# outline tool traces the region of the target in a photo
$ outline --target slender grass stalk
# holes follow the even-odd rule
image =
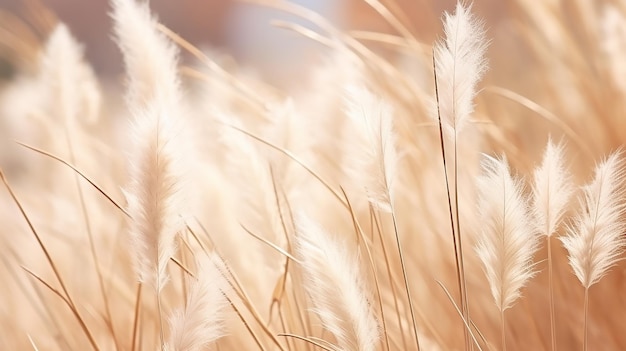
[[[573,192],[573,187],[571,184],[571,178],[565,168],[564,161],[564,144],[555,145],[550,138],[544,152],[542,164],[534,170],[533,201],[533,210],[536,223],[536,228],[537,232],[546,237],[548,256],[548,272],[549,278],[548,287],[550,310],[551,346],[552,350],[556,350],[556,333],[554,299],[553,266],[551,238],[556,232],[562,221],[564,213]]]
[[[589,291],[589,287],[585,288],[585,300],[583,304],[584,317],[583,328],[583,351],[587,351],[589,343]]]
[[[413,304],[410,291],[407,273],[406,274],[406,269],[404,257],[402,250],[402,246],[400,241],[398,227],[394,209],[392,204],[391,212],[394,230],[395,238],[399,255],[402,271],[404,284],[409,306],[412,324],[415,336],[416,347],[418,351],[420,350],[420,345],[418,332]]]
[[[433,70],[435,86],[435,94],[436,98],[439,133],[440,146],[444,171],[449,216],[453,243],[455,262],[457,284],[461,301],[461,306],[463,319],[467,320],[468,317],[466,313],[465,304],[465,295],[464,272],[460,254],[461,247],[455,227],[454,216],[454,211],[452,206],[451,193],[449,181],[446,157],[446,151],[444,139],[444,131],[441,116],[439,97],[439,90],[437,82],[437,74],[435,54],[433,50]],[[464,333],[466,348],[467,350],[469,338],[467,334],[468,332],[464,327]]]
[[[377,231],[385,263],[386,271],[389,281],[390,290],[393,297],[394,307],[396,314],[397,321],[400,332],[403,348],[407,349],[406,339],[399,306],[395,285],[387,251],[386,246],[384,242],[384,237],[379,218],[373,210],[373,206],[370,206],[370,211],[372,214],[376,227],[376,233]]]
[[[549,294],[550,316],[551,340],[551,346],[552,350],[557,350],[556,335],[555,307],[554,304],[554,296],[553,267],[552,252],[551,237],[548,237],[547,240],[548,262],[548,273],[549,277],[548,286]]]
[[[504,310],[501,310],[500,312],[501,326],[501,347],[503,351],[506,351],[507,347],[506,346],[506,320],[504,314]]]
[[[476,19],[470,11],[470,6],[466,7],[458,2],[454,14],[445,13],[444,20],[445,41],[436,44],[433,50],[433,69],[435,73],[437,119],[439,123],[442,155],[445,160],[444,129],[451,137],[454,156],[453,164],[454,196],[454,216],[453,211],[447,170],[445,174],[451,220],[455,249],[455,259],[461,302],[461,309],[466,320],[471,322],[467,291],[466,276],[464,264],[462,239],[460,223],[458,177],[458,136],[473,110],[473,102],[476,92],[476,85],[486,70],[486,61],[484,57],[487,42],[484,37],[484,30],[481,22]],[[470,350],[474,347],[470,340],[468,331],[464,329],[465,343],[466,349]],[[456,230],[454,230],[455,222],[456,218]]]
[[[47,261],[53,271],[55,276],[62,288],[64,295],[60,295],[67,301],[68,306],[76,318],[94,350],[98,351],[99,349],[90,329],[87,326],[84,320],[77,309],[75,304],[72,299],[64,282],[56,265],[52,259],[51,255],[38,234],[20,202],[10,186],[2,170],[0,168],[0,178],[4,184],[5,187],[8,191],[12,199],[18,207],[21,214],[27,223],[30,230],[35,237],[46,258]]]
[[[600,281],[618,261],[626,246],[626,239],[623,234],[626,229],[626,222],[623,217],[626,212],[626,192],[624,188],[625,176],[624,162],[621,151],[613,153],[602,162],[596,166],[593,180],[583,187],[584,196],[581,200],[581,210],[568,230],[568,234],[560,239],[569,254],[569,263],[585,290],[584,295],[584,327],[583,349],[587,351],[588,343],[588,320],[589,288]]]
[[[137,341],[136,343],[138,333],[140,317],[141,300],[142,282],[137,283],[137,288],[135,300],[135,304],[133,318],[133,323],[131,343],[131,351],[135,351]]]

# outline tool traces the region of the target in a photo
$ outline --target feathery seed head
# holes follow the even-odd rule
[[[583,188],[584,196],[581,200],[581,208],[572,225],[568,228],[566,236],[561,238],[562,243],[569,253],[569,261],[577,277],[585,288],[597,283],[620,258],[626,244],[624,234],[626,230],[626,222],[624,218],[626,210],[624,183],[625,178],[624,161],[622,157],[622,153],[618,151],[613,153],[605,160],[596,166],[594,179]]]
[[[436,44],[434,48],[438,95],[439,96],[438,109],[447,134],[454,135],[460,132],[474,109],[474,100],[476,93],[476,85],[487,70],[487,64],[485,53],[488,43],[485,37],[485,31],[482,23],[470,12],[471,6],[466,7],[458,2],[454,14],[444,13],[444,24],[445,40]]]
[[[511,307],[517,298],[521,295],[520,290],[534,274],[532,260],[534,254],[538,247],[538,237],[532,227],[527,205],[523,195],[523,185],[522,181],[511,176],[508,164],[505,158],[497,159],[485,155],[483,166],[484,174],[478,179],[479,203],[479,214],[483,227],[480,240],[476,249],[478,255],[483,265],[494,299],[499,310],[503,311]]]

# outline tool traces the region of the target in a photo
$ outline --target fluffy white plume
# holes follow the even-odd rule
[[[157,289],[161,289],[166,278],[166,263],[175,251],[174,239],[176,234],[184,229],[184,216],[189,206],[189,197],[185,190],[189,168],[190,147],[179,101],[179,86],[177,72],[177,52],[156,27],[157,22],[151,17],[148,7],[131,0],[113,0],[115,29],[124,57],[129,82],[128,93],[129,108],[133,115],[131,155],[129,162],[130,183],[125,190],[128,203],[128,211],[132,218],[131,235],[137,271],[140,281],[153,283]]]
[[[596,166],[594,179],[590,183],[583,187],[584,195],[580,212],[577,216],[573,225],[569,227],[567,236],[560,239],[569,253],[569,262],[582,285],[587,288],[596,283],[607,273],[610,267],[616,264],[624,250],[626,243],[624,235],[626,228],[626,223],[623,218],[626,213],[624,182],[624,164],[620,151],[611,155],[603,162]]]
[[[160,101],[168,103],[175,103],[180,99],[179,80],[177,72],[178,58],[178,50],[157,28],[158,22],[151,14],[147,2],[138,3],[134,0],[112,0],[113,7],[114,33],[122,52],[127,72],[128,82],[128,89],[127,98],[129,105],[140,108],[149,102]]]
[[[549,236],[553,235],[557,230],[570,199],[573,193],[573,188],[570,177],[565,168],[563,155],[564,149],[563,144],[555,145],[550,139],[545,150],[542,163],[534,172],[534,184],[533,191],[534,195],[533,208],[534,214],[536,221],[536,227],[539,233]]]
[[[321,319],[323,326],[335,336],[342,350],[348,350],[371,351],[375,350],[379,335],[378,324],[368,301],[356,258],[346,247],[339,244],[332,238],[316,223],[307,217],[301,216],[297,218],[297,248],[298,256],[301,260],[305,278],[305,288],[308,292],[315,307],[315,311]]]
[[[101,97],[97,81],[91,68],[83,59],[83,50],[81,46],[71,34],[64,24],[58,24],[48,38],[40,64],[40,79],[42,84],[47,87],[46,95],[47,113],[60,122],[67,122],[70,126],[77,119],[92,121],[96,120],[100,107]]]
[[[443,124],[449,133],[459,133],[474,109],[473,101],[476,94],[476,86],[486,70],[487,66],[485,55],[487,44],[482,23],[470,11],[472,7],[465,7],[459,2],[453,15],[445,12],[444,21],[445,41],[436,44],[434,50],[439,100],[439,109]]]
[[[381,99],[376,97],[364,87],[349,86],[346,91],[347,114],[351,122],[349,127],[352,131],[350,135],[355,138],[346,141],[350,148],[347,157],[351,167],[349,171],[354,174],[350,177],[361,182],[357,185],[364,187],[370,202],[379,209],[390,212],[393,204],[393,182],[396,175],[397,155],[395,147],[395,135],[393,131],[391,106]]]
[[[196,351],[203,350],[206,346],[224,335],[225,308],[229,305],[226,295],[230,287],[221,269],[223,262],[216,254],[212,254],[208,257],[204,256],[197,263],[198,271],[195,279],[190,286],[184,310],[176,310],[170,318],[170,340],[169,347],[174,351]]]
[[[534,254],[538,247],[538,236],[533,229],[528,211],[528,207],[522,195],[523,185],[521,181],[512,177],[506,160],[485,156],[483,163],[484,174],[478,179],[478,189],[480,194],[479,207],[480,220],[483,228],[480,240],[476,249],[479,257],[482,262],[496,304],[499,310],[503,311],[511,307],[520,294],[520,290],[534,274],[532,259]]]

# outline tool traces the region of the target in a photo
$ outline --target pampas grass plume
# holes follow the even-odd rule
[[[550,139],[546,147],[541,165],[534,171],[533,202],[533,210],[536,221],[536,225],[538,232],[549,237],[553,235],[557,230],[573,192],[573,187],[571,182],[571,178],[566,171],[564,163],[564,148],[563,144],[554,144]]]
[[[125,190],[128,203],[128,212],[132,218],[131,233],[137,272],[141,282],[151,281],[160,291],[166,278],[166,263],[175,251],[174,239],[176,234],[184,229],[184,216],[189,204],[189,197],[185,188],[189,165],[188,160],[190,148],[187,142],[186,128],[179,104],[179,99],[176,50],[156,29],[156,22],[150,15],[148,7],[144,4],[140,5],[131,0],[115,0],[113,16],[115,23],[115,30],[124,57],[129,82],[128,101],[134,120],[131,130],[132,152],[129,163],[130,183]],[[153,58],[147,65],[143,59],[147,55]]]
[[[476,85],[486,71],[487,65],[485,54],[488,42],[485,38],[485,31],[482,24],[471,12],[471,6],[466,6],[458,2],[454,14],[444,13],[444,24],[445,40],[436,44],[434,50],[439,100],[439,109],[441,118],[447,132],[452,134],[460,132],[474,109],[473,101],[476,94]]]
[[[375,350],[379,335],[378,324],[367,299],[362,275],[359,271],[358,262],[355,256],[350,253],[346,247],[341,245],[316,223],[307,217],[301,215],[296,219],[297,231],[297,238],[296,247],[298,255],[301,260],[305,278],[305,289],[308,290],[316,312],[323,323],[323,327],[335,336],[341,349],[348,350],[371,351]]]
[[[623,218],[626,212],[624,182],[625,178],[624,163],[621,152],[616,152],[596,166],[594,179],[583,188],[584,196],[582,200],[581,210],[568,230],[566,236],[560,239],[569,254],[569,262],[576,276],[584,287],[588,288],[599,281],[608,271],[610,267],[616,264],[624,250],[626,243],[624,236],[626,229],[626,223]]]
[[[161,101],[166,102],[175,102],[180,99],[179,80],[177,71],[178,59],[178,50],[157,28],[158,22],[151,14],[147,2],[138,3],[134,0],[112,0],[113,10],[112,15],[114,22],[114,35],[122,52],[127,73],[128,84],[127,99],[131,106],[140,107],[149,102]]]
[[[370,203],[379,209],[390,213],[393,205],[393,182],[396,175],[397,155],[395,147],[395,135],[393,131],[391,106],[362,86],[348,86],[346,90],[346,101],[347,109],[346,113],[351,123],[350,128],[353,132],[352,137],[348,142],[350,146],[349,161],[353,166],[351,170],[354,174],[353,179],[360,179]]]
[[[83,60],[83,49],[64,24],[60,23],[54,28],[47,41],[41,60],[40,66],[42,83],[49,88],[47,96],[49,113],[53,114],[53,118],[72,125],[77,118],[94,122],[99,111],[101,97],[98,85],[91,67]]]
[[[225,308],[229,305],[225,295],[230,287],[221,270],[224,265],[220,258],[215,253],[198,259],[197,265],[198,269],[195,280],[191,283],[184,308],[173,313],[170,318],[170,339],[169,348],[173,351],[196,351],[200,350],[224,335]]]
[[[538,247],[538,237],[532,228],[527,205],[523,195],[523,185],[520,179],[512,178],[506,158],[498,159],[486,156],[483,162],[484,174],[478,179],[478,189],[480,193],[479,208],[479,214],[484,228],[476,251],[483,264],[495,303],[501,312],[511,307],[517,298],[521,295],[520,290],[534,274],[532,261],[533,255]]]

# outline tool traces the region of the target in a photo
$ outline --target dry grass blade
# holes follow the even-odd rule
[[[454,301],[453,297],[450,294],[448,290],[443,284],[442,282],[438,281],[437,282],[437,283],[442,289],[446,295],[448,299],[453,305],[457,313],[461,319],[462,319],[465,326],[475,345],[479,350],[480,351],[482,351],[482,349],[476,338],[473,334],[471,327],[465,319],[462,312],[461,311],[458,306]]]
[[[556,115],[530,99],[513,91],[500,87],[494,86],[490,86],[483,89],[487,92],[490,92],[515,102],[535,113],[542,118],[553,124],[563,131],[591,160],[594,154],[587,143],[585,143],[584,139],[564,121]]]
[[[321,343],[314,340],[310,338],[305,337],[293,334],[283,333],[279,333],[278,336],[288,337],[293,338],[304,341],[320,348],[327,351],[337,351],[332,348],[326,346]]]
[[[77,319],[82,329],[86,335],[91,345],[95,350],[99,350],[99,349],[92,334],[84,322],[71,298],[58,270],[51,256],[33,225],[9,184],[2,170],[0,168],[0,178],[8,191],[12,199],[19,209],[21,214],[28,224],[30,230],[35,237],[46,258],[47,261],[53,271],[55,276],[60,284],[64,294],[64,298],[67,299],[69,307]]]
[[[136,347],[137,342],[137,338],[139,326],[140,314],[141,301],[142,283],[137,283],[137,288],[134,306],[133,323],[132,331],[131,346],[131,350],[134,351]]]
[[[36,345],[34,341],[30,335],[27,335],[28,338],[30,343],[31,343],[31,347],[32,346],[34,351],[39,351],[39,349]]]
[[[26,148],[53,159],[59,162],[73,170],[77,174],[85,180],[94,188],[101,194],[112,204],[124,214],[124,215],[129,216],[128,212],[116,201],[111,198],[102,188],[97,185],[89,178],[85,174],[79,170],[74,166],[61,158],[43,150],[37,148],[18,141],[16,143]]]
[[[254,233],[246,227],[242,225],[241,226],[243,230],[254,238],[260,241],[291,260],[295,261],[297,263],[301,263],[300,261],[288,252],[277,245],[262,237]]]

